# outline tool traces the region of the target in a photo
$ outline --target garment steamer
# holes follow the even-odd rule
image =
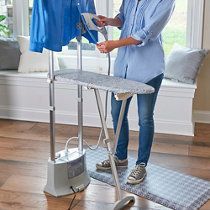
[[[55,81],[54,74],[54,63],[53,52],[50,52],[50,61],[48,78],[49,88],[50,114],[50,158],[48,161],[48,172],[47,183],[45,187],[44,191],[57,197],[74,193],[85,189],[90,182],[90,178],[87,172],[86,165],[85,151],[83,148],[83,105],[82,86],[78,86],[78,137],[74,137],[70,138],[67,142],[64,150],[60,151],[55,154],[55,104],[54,81]],[[81,23],[83,24],[78,24],[81,30],[81,32],[85,32],[87,30],[91,30],[98,31],[103,34],[104,38],[108,41],[108,35],[107,31],[105,27],[97,27],[94,22],[99,19],[96,15],[89,13],[81,13]],[[81,34],[77,39],[77,56],[78,58],[77,67],[79,71],[82,71],[82,49]],[[69,142],[74,139],[78,139],[78,148],[73,148],[69,149],[68,146]],[[106,95],[106,111],[105,115],[107,115],[107,102],[108,92]],[[108,74],[110,74],[110,54],[109,57],[109,65]],[[99,142],[102,135],[102,130],[99,137]],[[96,39],[92,36],[93,40]],[[91,149],[96,149],[96,147]]]
[[[70,194],[84,190],[90,182],[90,178],[87,172],[86,165],[86,158],[85,151],[83,148],[83,142],[85,142],[83,138],[83,103],[82,86],[78,84],[78,137],[73,137],[67,140],[66,145],[64,150],[55,153],[55,103],[54,84],[55,78],[54,73],[54,69],[53,52],[50,52],[50,61],[48,78],[49,88],[50,110],[50,158],[48,161],[48,170],[47,183],[45,187],[44,191],[56,197]],[[101,130],[97,145],[93,148],[88,145],[89,149],[96,149],[99,145],[103,132],[104,132],[105,138],[104,143],[106,143],[110,161],[112,166],[112,171],[114,180],[116,185],[117,193],[117,201],[114,209],[120,209],[126,205],[130,201],[135,202],[134,196],[127,196],[123,198],[122,196],[116,168],[113,156],[114,150],[111,146],[111,140],[110,140],[106,124],[107,110],[108,92],[106,93],[105,114],[102,112],[103,108],[100,97],[99,92],[95,90],[96,97],[103,129]],[[107,31],[105,27],[98,27],[95,22],[99,19],[96,15],[88,13],[81,13],[81,24],[79,24],[80,30],[81,28],[81,33],[85,30],[93,30],[102,33],[106,40],[108,40],[108,35]],[[82,71],[82,39],[81,35],[77,39],[77,52],[78,61],[77,65],[78,71]],[[118,141],[121,124],[126,103],[126,98],[130,97],[130,95],[123,95],[123,101],[122,105],[121,112],[119,119],[118,127],[115,139]],[[69,142],[74,139],[78,140],[78,148],[73,148],[69,149],[68,146]],[[108,75],[110,75],[110,67],[111,63],[110,54],[108,54],[109,66],[108,71]]]

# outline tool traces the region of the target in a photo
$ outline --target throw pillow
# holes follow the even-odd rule
[[[18,72],[24,73],[37,72],[44,72],[48,71],[49,67],[49,52],[48,50],[44,50],[43,53],[39,53],[33,52],[29,50],[30,38],[25,36],[18,36],[18,40],[20,47],[21,54],[20,61],[18,69]],[[55,70],[59,70],[59,66],[58,61],[56,54],[54,54],[54,64]]]
[[[191,84],[195,83],[196,77],[201,65],[203,60],[207,53],[207,51],[202,49],[193,49],[185,47],[182,47],[176,44],[175,44],[171,52],[166,61],[165,79],[166,78],[177,81],[181,82]]]

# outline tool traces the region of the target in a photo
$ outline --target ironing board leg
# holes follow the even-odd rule
[[[135,200],[136,199],[132,196],[129,196],[122,198],[122,196],[119,179],[115,163],[114,159],[114,155],[112,151],[111,140],[109,136],[108,130],[107,128],[106,121],[104,115],[102,103],[100,95],[98,89],[94,89],[95,94],[98,108],[101,121],[105,136],[105,142],[107,145],[108,154],[111,165],[111,168],[114,180],[116,185],[117,193],[117,197],[118,201],[116,202],[114,210],[115,209],[120,209],[126,205],[130,202],[134,202]]]

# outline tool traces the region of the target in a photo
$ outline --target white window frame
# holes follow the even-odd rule
[[[197,48],[202,48],[203,44],[203,32],[204,12],[205,0],[188,0],[188,5],[187,28],[187,46]],[[14,25],[14,35],[22,35],[29,36],[29,4],[27,0],[13,0],[14,4],[13,8],[14,20],[13,19]],[[83,53],[83,63],[84,68],[92,69],[94,71],[102,72],[106,72],[106,65],[103,64],[106,63],[106,59],[104,55],[95,50],[94,52]],[[113,0],[95,0],[96,3],[97,13],[100,14],[111,17],[113,16]],[[71,52],[71,56],[65,53],[61,53],[60,56],[68,57],[70,63],[75,67],[77,57],[75,51],[75,54]],[[112,33],[112,29],[107,29]],[[112,55],[113,59],[114,59],[114,54]],[[112,36],[109,37],[112,38]]]
[[[202,48],[203,46],[204,22],[204,16],[205,4],[205,0],[188,0],[188,6],[187,33],[187,46],[194,48]]]
[[[28,36],[29,34],[29,5],[28,0],[13,0],[13,30],[14,36],[22,35],[24,36]]]

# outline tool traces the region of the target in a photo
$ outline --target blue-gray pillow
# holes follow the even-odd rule
[[[166,61],[165,78],[173,80],[180,82],[191,84],[194,84],[199,70],[205,56],[206,56],[207,52],[206,50],[200,49],[193,49],[185,47],[180,46],[176,44],[175,44],[171,52]]]
[[[0,70],[8,70],[12,69],[14,70],[18,69],[18,67],[20,59],[20,55],[21,55],[18,42],[16,40],[9,38],[0,38]]]

